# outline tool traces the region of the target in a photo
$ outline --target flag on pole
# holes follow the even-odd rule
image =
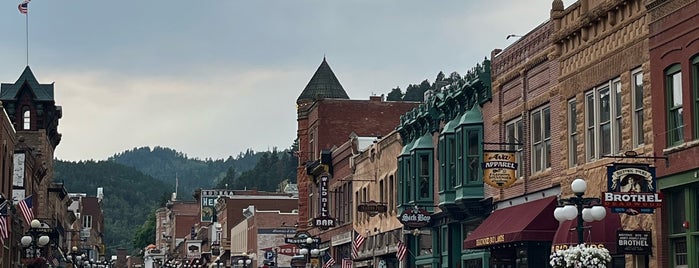
[[[6,217],[8,216],[7,210],[7,206],[8,202],[6,201],[1,204],[0,206],[0,243],[2,243],[2,245],[5,245],[5,241],[9,236],[7,221]]]
[[[352,249],[352,258],[354,259],[358,258],[360,249],[364,243],[366,238],[362,236],[362,235],[355,231],[355,238],[353,242]]]
[[[343,258],[342,261],[341,268],[352,268],[352,264],[353,264],[352,260],[347,258]]]
[[[28,3],[31,1],[27,0],[24,0],[23,2],[18,5],[18,9],[21,14],[27,14],[28,12]]]
[[[405,258],[407,254],[407,246],[403,242],[399,240],[397,245],[397,249],[396,256],[400,263],[401,262],[405,259]]]
[[[32,209],[32,196],[29,196],[19,202],[20,211],[21,210],[25,220],[27,222],[28,226],[34,218],[34,217]]]
[[[336,262],[335,260],[328,251],[325,251],[325,254],[323,258],[324,260],[323,268],[329,268],[333,266]]]

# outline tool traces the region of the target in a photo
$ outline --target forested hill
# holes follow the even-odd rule
[[[178,198],[183,199],[192,199],[192,193],[199,188],[210,188],[214,186],[226,176],[230,169],[234,170],[236,176],[245,171],[252,169],[259,160],[262,153],[256,153],[252,150],[248,150],[244,153],[240,153],[236,158],[230,157],[224,160],[220,159],[215,160],[208,158],[204,160],[196,158],[190,158],[185,154],[166,147],[139,147],[116,154],[108,159],[108,160],[134,168],[144,173],[174,186],[177,179],[179,183],[178,192]]]
[[[153,213],[155,208],[172,193],[173,186],[144,174],[132,168],[114,162],[106,161],[97,162],[93,161],[67,162],[55,160],[55,176],[54,181],[63,182],[66,189],[71,193],[85,193],[89,196],[96,196],[97,188],[102,186],[104,193],[104,198],[102,204],[106,228],[104,236],[108,251],[113,254],[116,248],[133,248],[131,243],[134,230],[144,222],[149,213]]]

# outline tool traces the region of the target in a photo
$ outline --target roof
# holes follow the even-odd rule
[[[32,72],[29,66],[26,66],[23,72],[14,84],[8,83],[2,83],[0,86],[0,100],[17,100],[19,91],[23,88],[21,87],[26,84],[33,94],[36,101],[54,101],[54,87],[53,83],[49,84],[39,84],[39,83]]]
[[[330,98],[349,99],[349,97],[328,64],[324,56],[322,62],[298,98],[297,102],[304,100],[316,100],[320,98]]]

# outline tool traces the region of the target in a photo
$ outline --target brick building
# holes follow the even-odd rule
[[[667,164],[657,164],[658,187],[664,197],[664,206],[656,215],[656,222],[660,226],[654,234],[658,239],[654,253],[658,262],[658,267],[699,267],[699,229],[694,222],[699,222],[699,213],[697,208],[699,165],[696,160],[699,152],[699,42],[696,42],[699,37],[699,1],[675,0],[673,1],[647,1],[649,30],[650,70],[652,105],[652,133],[654,155],[667,156]]]

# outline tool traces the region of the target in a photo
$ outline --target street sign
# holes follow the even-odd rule
[[[274,260],[274,252],[270,251],[265,251],[264,256],[265,259],[270,261]]]

